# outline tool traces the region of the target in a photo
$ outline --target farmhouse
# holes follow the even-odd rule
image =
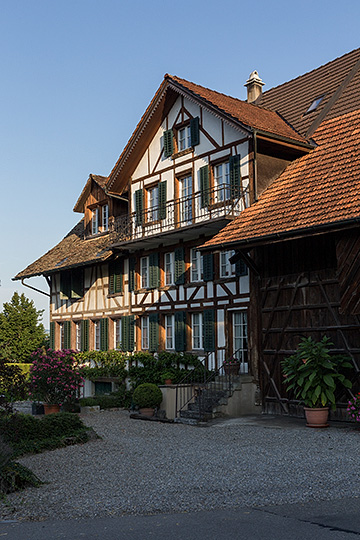
[[[91,174],[73,208],[82,218],[60,243],[13,278],[22,280],[43,274],[50,287],[51,344],[53,348],[145,350],[191,351],[201,356],[209,369],[217,369],[232,355],[240,361],[240,374],[251,376],[254,385],[260,384],[264,404],[287,409],[288,405],[281,384],[278,360],[295,346],[300,334],[329,335],[339,349],[349,352],[356,366],[360,348],[358,327],[359,297],[356,277],[358,270],[359,168],[360,50],[356,50],[292,81],[263,93],[261,77],[254,71],[246,82],[248,97],[246,102],[208,89],[175,76],[166,75],[108,177]]]

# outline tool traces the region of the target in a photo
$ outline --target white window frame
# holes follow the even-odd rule
[[[192,313],[191,318],[192,340],[192,350],[203,350],[203,315],[200,311],[195,313]]]
[[[149,286],[149,258],[148,256],[146,257],[142,257],[140,260],[140,270],[141,288],[145,289],[150,287]]]
[[[223,202],[231,198],[230,179],[230,166],[229,161],[213,165],[214,190],[215,202]]]
[[[187,125],[183,127],[182,127],[177,130],[177,140],[178,152],[180,152],[189,148],[191,148],[191,133],[190,124]]]
[[[236,271],[235,264],[231,264],[229,260],[234,254],[234,250],[229,250],[231,251],[221,251],[220,254],[220,278],[228,278],[234,276]]]
[[[96,208],[92,210],[92,235],[95,235],[99,233],[99,208]]]
[[[191,281],[194,282],[198,282],[203,280],[203,256],[200,251],[195,248],[191,248]]]
[[[248,343],[247,312],[244,310],[240,310],[238,311],[234,311],[232,316],[233,332],[233,347],[234,355],[240,362],[240,373],[248,373]]]
[[[120,349],[121,347],[121,318],[118,318],[114,320],[114,349]]]
[[[101,350],[101,333],[100,320],[96,320],[98,321],[94,321],[94,350],[99,351]]]
[[[142,316],[141,319],[141,350],[145,350],[149,349],[149,317],[147,316]]]
[[[174,252],[169,252],[164,254],[164,264],[165,284],[166,286],[175,284],[174,283],[174,277],[175,259]]]
[[[102,215],[102,232],[104,232],[108,231],[109,219],[109,206],[106,204],[101,207]]]
[[[147,188],[148,204],[148,221],[152,222],[157,221],[158,221],[159,217],[159,186],[157,185],[153,187],[148,189]]]
[[[175,348],[175,328],[174,315],[166,315],[165,318],[165,349],[168,350],[174,350]]]

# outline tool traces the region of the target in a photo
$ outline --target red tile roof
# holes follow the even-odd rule
[[[325,227],[350,224],[351,220],[360,220],[360,109],[342,116],[324,122],[313,135],[318,146],[308,154],[291,163],[283,173],[264,191],[259,200],[204,245],[207,247],[224,247],[249,245],[288,235],[295,235],[301,232],[320,230]]]

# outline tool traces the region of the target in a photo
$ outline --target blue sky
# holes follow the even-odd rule
[[[90,173],[108,175],[165,74],[169,73],[242,99],[246,97],[245,83],[251,71],[257,69],[266,86],[265,90],[313,69],[360,46],[359,39],[360,2],[356,1],[258,1],[253,3],[242,0],[183,0],[177,3],[154,0],[127,1],[123,0],[0,0],[0,102],[1,112],[0,135],[1,228],[0,247],[0,307],[9,300],[15,290],[33,299],[38,309],[45,309],[44,322],[48,327],[48,298],[11,281],[12,277],[60,241],[80,218],[72,209]],[[43,278],[33,278],[28,284],[49,291]]]

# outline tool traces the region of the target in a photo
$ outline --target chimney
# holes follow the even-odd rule
[[[247,88],[247,102],[250,103],[254,103],[259,97],[262,93],[262,86],[266,83],[263,83],[256,70],[255,70],[250,74],[249,78],[244,86],[248,87]]]

